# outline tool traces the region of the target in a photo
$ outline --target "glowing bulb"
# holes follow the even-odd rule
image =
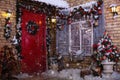
[[[56,19],[54,17],[52,20],[51,18],[52,23],[56,23]]]
[[[67,62],[66,67],[69,67],[69,64]]]
[[[7,10],[6,13],[6,18],[10,18],[12,14],[11,11],[12,10]]]

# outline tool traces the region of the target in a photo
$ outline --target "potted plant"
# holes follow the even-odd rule
[[[120,55],[116,46],[114,44],[113,46],[112,39],[111,41],[109,34],[108,36],[107,32],[105,32],[102,38],[101,37],[101,41],[100,39],[98,43],[93,45],[93,56],[94,60],[99,64],[97,65],[101,65],[102,63],[103,67],[104,70],[103,71],[106,75],[107,73],[106,77],[109,77],[110,75],[113,71],[113,65],[117,62],[119,61],[120,57]]]

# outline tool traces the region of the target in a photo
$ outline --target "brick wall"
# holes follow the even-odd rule
[[[114,44],[117,45],[117,46],[120,50],[120,1],[118,0],[104,0],[104,8],[105,6],[104,11],[106,24],[105,27],[108,32],[109,33]],[[112,14],[109,6],[112,4],[114,3],[118,5],[119,5],[118,10],[118,14],[119,14],[117,18],[114,19],[113,16],[113,14]],[[118,1],[118,2],[117,3],[117,1]]]
[[[4,46],[2,45],[7,45],[11,46],[10,42],[6,40],[3,36],[4,32],[5,18],[3,15],[5,12],[5,11],[10,10],[12,11],[12,15],[10,19],[10,21],[12,24],[12,28],[11,39],[12,37],[13,36],[15,32],[16,18],[16,0],[0,0],[0,48]]]

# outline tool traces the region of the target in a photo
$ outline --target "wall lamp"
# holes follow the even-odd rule
[[[51,21],[52,23],[56,23],[56,18],[54,17],[52,17]]]
[[[10,18],[12,14],[11,10],[7,10],[6,13],[5,17],[7,18],[5,19],[9,19]]]
[[[2,11],[2,15],[5,19],[9,19],[10,18],[12,14],[11,10],[8,10],[3,12]]]
[[[111,11],[113,14],[114,19],[118,14],[117,7],[118,7],[117,4],[112,4],[110,5]]]

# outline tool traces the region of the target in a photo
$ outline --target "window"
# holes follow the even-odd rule
[[[80,22],[75,22],[70,25],[69,30],[69,34],[70,32],[69,37],[69,45],[70,43],[69,47],[69,51],[72,55],[76,55],[85,54],[83,55],[87,56],[91,55],[92,50],[93,38],[93,31],[92,27],[88,21],[78,21]]]
[[[85,54],[83,55],[87,56],[91,55],[92,50],[93,38],[93,30],[90,22],[88,21],[81,21],[77,22],[73,22],[71,25],[67,26],[64,26],[64,29],[62,30],[57,30],[57,39],[56,37],[57,42],[56,40],[57,44],[56,42],[57,45],[56,50],[57,48],[57,53],[61,53],[63,55],[74,55]]]

